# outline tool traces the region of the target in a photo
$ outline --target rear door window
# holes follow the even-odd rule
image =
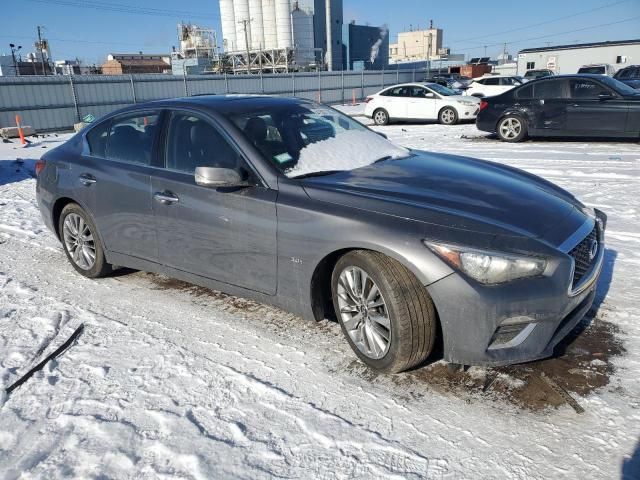
[[[484,81],[484,83],[485,85],[490,86],[495,86],[500,85],[500,78],[489,78]]]
[[[571,98],[576,100],[585,99],[591,100],[594,99],[598,99],[600,94],[611,94],[611,91],[602,85],[592,80],[580,79],[570,79],[569,82]]]
[[[135,114],[125,115],[117,117],[112,121],[107,144],[106,158],[123,162],[142,165],[149,165],[151,162],[151,157],[157,124],[159,116],[157,112],[150,112],[143,114]]]
[[[89,149],[89,154],[95,157],[104,158],[106,153],[106,149],[111,121],[108,120],[91,128],[91,129],[85,136]]]
[[[534,91],[534,98],[543,100],[548,99],[563,99],[568,97],[566,89],[566,80],[545,80],[537,82],[533,83]]]

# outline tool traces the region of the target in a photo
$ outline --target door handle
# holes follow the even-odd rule
[[[154,193],[154,199],[160,203],[164,205],[171,205],[175,203],[179,202],[179,198],[171,192],[165,191],[163,192],[158,192]]]
[[[81,183],[86,186],[90,186],[96,183],[97,181],[93,175],[84,173],[86,174],[82,174],[77,178],[79,178]]]

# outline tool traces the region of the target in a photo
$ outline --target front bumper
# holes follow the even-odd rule
[[[458,107],[458,112],[460,120],[471,119],[475,119],[479,112],[479,103],[478,105]]]
[[[470,365],[493,366],[526,362],[552,356],[555,347],[581,320],[593,304],[597,283],[604,257],[604,226],[607,218],[603,215],[604,221],[600,223],[600,249],[579,292],[575,293],[570,287],[573,275],[573,262],[569,256],[558,262],[553,273],[548,276],[519,280],[495,286],[482,285],[457,272],[427,286],[437,308],[444,338],[444,359],[449,362]]]

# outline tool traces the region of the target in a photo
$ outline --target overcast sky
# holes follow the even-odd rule
[[[392,43],[398,31],[415,27],[426,27],[432,18],[435,26],[444,29],[444,42],[453,52],[476,56],[483,54],[486,45],[488,54],[494,55],[502,51],[503,43],[507,42],[509,52],[514,53],[523,48],[569,43],[640,38],[640,0],[541,0],[517,2],[465,0],[449,1],[413,0],[380,1],[374,0],[344,0],[344,23],[355,20],[358,24],[389,25]],[[43,25],[55,59],[72,59],[78,57],[88,63],[101,63],[109,52],[129,52],[168,53],[177,42],[176,25],[179,21],[191,21],[220,31],[218,0],[191,0],[187,3],[165,0],[21,0],[9,4],[5,0],[0,21],[0,53],[9,54],[9,43],[21,44],[25,52],[33,51],[37,25]]]

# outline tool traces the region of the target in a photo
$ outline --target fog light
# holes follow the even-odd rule
[[[528,337],[535,327],[537,323],[513,323],[520,319],[527,317],[516,317],[512,319],[509,319],[499,326],[495,331],[490,342],[488,349],[510,348],[519,345]]]

